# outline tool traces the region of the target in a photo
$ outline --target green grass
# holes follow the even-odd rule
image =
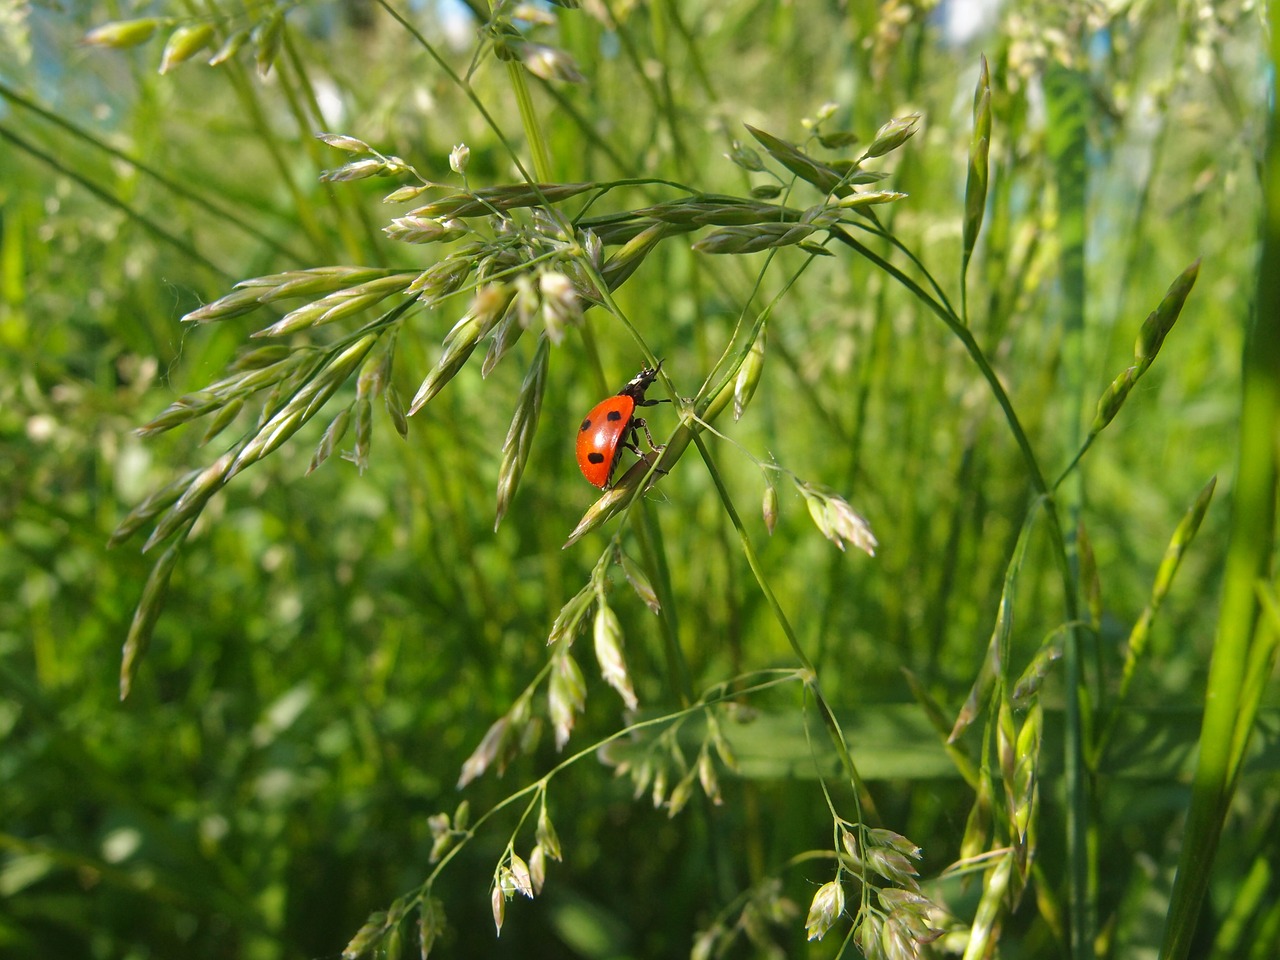
[[[1203,17],[1144,7],[1098,23],[1079,5],[1021,5],[963,44],[914,4],[653,3],[547,7],[539,24],[477,2],[456,43],[428,10],[379,5],[173,4],[19,8],[0,44],[0,726],[0,952],[7,956],[315,958],[340,956],[553,956],[1272,956],[1277,948],[1274,746],[1276,395],[1273,175],[1260,13],[1222,2]],[[660,358],[647,419],[662,450],[600,495],[577,472],[570,447],[584,411]],[[95,27],[159,17],[145,43],[123,47]]]

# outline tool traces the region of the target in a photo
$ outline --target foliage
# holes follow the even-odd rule
[[[1023,4],[969,32],[955,3],[596,3],[86,5],[72,10],[7,3],[0,84],[0,335],[6,348],[0,388],[0,730],[4,731],[0,943],[6,956],[358,957],[367,955],[812,956],[1274,955],[1276,764],[1266,697],[1276,639],[1274,343],[1273,288],[1254,264],[1265,124],[1259,13],[1248,3],[1176,11],[1155,5]],[[568,455],[576,423],[643,365],[660,368],[648,421],[659,449],[626,459],[613,486],[594,501]],[[1243,408],[1239,356],[1250,335]]]

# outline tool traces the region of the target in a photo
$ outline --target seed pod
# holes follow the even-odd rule
[[[629,711],[637,708],[638,702],[631,683],[622,649],[623,638],[620,623],[611,608],[600,602],[595,617],[593,634],[595,651],[603,679],[618,692]]]
[[[808,940],[821,939],[843,912],[845,900],[843,888],[840,882],[837,880],[828,882],[819,888],[812,901],[805,923]]]
[[[467,145],[463,143],[454,146],[450,154],[449,163],[451,170],[460,175],[465,174],[470,158],[471,151]]]
[[[528,863],[528,868],[532,889],[531,896],[540,894],[544,886],[546,873],[546,855],[541,845],[536,845],[532,851]]]
[[[137,46],[149,40],[159,26],[167,21],[157,18],[142,18],[130,20],[108,22],[88,32],[81,41],[84,45],[121,49]]]
[[[159,72],[163,75],[189,59],[206,47],[213,40],[214,28],[210,23],[196,25],[180,26],[170,35],[163,52]]]
[[[568,740],[577,715],[585,707],[586,685],[581,669],[565,647],[554,658],[548,688],[548,712],[554,728],[557,750],[561,750]]]
[[[236,56],[251,37],[251,30],[244,29],[231,34],[208,61],[209,66],[219,66]]]
[[[278,8],[268,19],[259,24],[252,34],[257,45],[256,62],[259,75],[265,78],[274,63],[282,44],[284,24],[284,11]]]
[[[419,932],[420,958],[426,960],[434,944],[444,930],[446,925],[443,903],[435,897],[427,897],[420,903]]]
[[[1146,318],[1135,345],[1135,358],[1139,366],[1139,376],[1155,358],[1165,338],[1178,318],[1185,302],[1196,280],[1200,263],[1198,259],[1178,276],[1170,286],[1158,307]]]
[[[529,866],[519,855],[512,853],[509,860],[509,868],[512,882],[516,891],[531,899],[535,896]]]
[[[344,949],[341,954],[342,960],[355,960],[366,955],[381,942],[389,928],[388,915],[383,911],[376,911],[371,913],[368,919]]]
[[[870,145],[862,156],[864,160],[881,156],[898,148],[916,132],[920,118],[920,114],[910,114],[904,117],[891,119],[881,127]]]
[[[762,506],[762,513],[767,532],[772,535],[776,526],[778,503],[778,497],[776,488],[772,483],[768,483],[764,492]]]
[[[506,897],[500,883],[495,882],[491,895],[491,905],[492,913],[495,924],[495,936],[500,937],[501,928],[505,917]]]
[[[546,855],[559,862],[563,858],[559,838],[550,820],[545,805],[540,810],[536,833],[536,841],[540,849],[546,850]]]
[[[635,592],[651,611],[656,614],[660,612],[661,607],[655,591],[649,579],[640,566],[627,554],[619,552],[619,561],[625,576]]]

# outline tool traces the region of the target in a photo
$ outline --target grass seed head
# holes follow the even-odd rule
[[[172,32],[164,48],[159,73],[163,75],[190,59],[210,44],[214,36],[214,26],[210,23],[179,26]]]
[[[549,818],[545,805],[540,810],[536,831],[536,841],[539,848],[545,850],[547,855],[558,862],[562,860],[562,852],[558,836]]]
[[[619,621],[611,608],[601,602],[597,608],[594,623],[593,635],[595,652],[603,679],[620,694],[628,710],[636,710],[638,703],[630,679],[622,649],[623,637]]]
[[[148,41],[159,27],[168,22],[160,18],[141,18],[122,21],[112,21],[95,28],[87,33],[81,41],[84,45],[118,49],[124,49],[140,45]]]
[[[506,897],[500,883],[495,882],[491,895],[491,904],[492,914],[495,925],[495,936],[500,937],[501,928],[505,918],[506,901]]]
[[[808,940],[822,939],[844,910],[845,898],[842,885],[837,879],[826,883],[817,891],[811,903],[805,923]]]
[[[454,146],[449,157],[449,166],[454,173],[464,176],[469,163],[471,152],[469,147],[464,143]]]
[[[567,647],[562,647],[554,657],[548,688],[548,713],[554,727],[557,750],[561,750],[568,741],[577,715],[585,707],[586,691],[586,681],[576,661],[568,652]]]
[[[541,845],[535,845],[529,857],[528,868],[532,889],[531,896],[540,894],[545,884],[546,872],[546,855]]]
[[[891,119],[881,127],[863,155],[864,160],[878,157],[897,149],[916,133],[921,115],[913,113],[903,117]]]
[[[210,58],[208,62],[209,66],[217,67],[237,56],[240,51],[251,38],[251,31],[247,30],[234,31]]]

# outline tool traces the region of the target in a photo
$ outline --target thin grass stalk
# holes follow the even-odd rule
[[[1275,278],[1280,275],[1280,151],[1277,108],[1273,98],[1262,179],[1264,203],[1263,232],[1255,313],[1247,329],[1243,354],[1243,390],[1237,472],[1217,634],[1212,657],[1189,812],[1160,954],[1161,960],[1184,960],[1189,954],[1225,818],[1229,810],[1256,713],[1256,704],[1243,693],[1256,685],[1251,678],[1273,662],[1275,655],[1259,656],[1259,650],[1275,639],[1269,624],[1262,620],[1258,583],[1272,581],[1271,558],[1275,543],[1277,484],[1277,458],[1280,454],[1280,287]],[[1271,65],[1280,64],[1280,32],[1271,31]],[[1273,22],[1280,13],[1280,0],[1272,0],[1268,8]]]
[[[682,707],[694,702],[694,694],[688,664],[680,647],[677,615],[678,607],[671,584],[670,570],[667,560],[662,534],[655,511],[642,499],[639,504],[639,514],[632,517],[632,528],[643,559],[643,565],[652,575],[651,579],[661,607],[658,615],[663,639],[663,647],[672,691],[676,694]]]
[[[542,92],[554,101],[557,115],[569,118],[585,139],[588,145],[604,154],[626,178],[639,178],[639,173],[635,165],[622,157],[611,141],[605,139],[584,115],[581,110],[550,81],[535,77]]]
[[[933,312],[961,342],[991,388],[993,395],[1001,409],[1022,455],[1035,491],[1047,495],[1049,491],[1034,451],[1008,396],[1001,382],[972,334],[955,314],[889,261],[878,255],[847,233],[838,229],[832,231],[834,237],[883,270],[906,288]]]
[[[232,274],[217,265],[184,240],[171,233],[155,221],[133,209],[103,187],[85,178],[82,174],[61,162],[55,157],[0,124],[0,139],[7,140],[15,146],[77,184],[110,207],[118,211],[191,261],[205,267],[217,276],[222,284],[229,284],[234,278]]]
[[[294,175],[292,158],[286,155],[275,127],[266,117],[256,92],[258,88],[245,77],[245,68],[236,58],[226,62],[227,76],[247,116],[257,141],[265,148],[277,172],[278,180],[289,195],[297,221],[320,261],[333,262],[337,257],[328,232],[321,225],[315,215],[315,205],[303,194]]]
[[[193,189],[187,182],[171,177],[139,160],[135,157],[84,130],[64,117],[50,111],[0,80],[0,95],[13,104],[22,107],[95,149],[126,164],[144,177],[153,181],[174,195],[190,202],[196,207],[217,218],[220,222],[233,226],[266,248],[299,263],[303,262],[305,258],[240,215],[232,208],[224,205],[206,194]]]
[[[517,103],[523,127],[532,157],[535,175],[538,182],[547,183],[552,182],[552,168],[549,150],[531,98],[526,80],[524,67],[517,61],[508,61],[507,71]]]
[[[839,723],[821,691],[815,667],[803,648],[767,578],[747,531],[736,509],[715,461],[700,432],[693,432],[693,439],[717,490],[722,505],[737,533],[742,550],[754,577],[768,606],[804,671],[806,685],[812,692],[819,712],[850,783],[854,789],[855,802],[859,803],[859,816],[862,817],[864,807],[868,816],[875,816],[873,799],[856,769]]]
[[[337,228],[340,232],[349,258],[354,261],[372,257],[383,262],[382,252],[384,248],[380,229],[371,219],[366,205],[360,202],[354,191],[336,189],[333,183],[325,183],[323,188],[328,191],[334,210],[343,213],[337,219]],[[297,52],[292,33],[286,30],[283,37],[283,53],[292,70],[305,102],[305,112],[294,89],[294,84],[283,71],[279,72],[281,89],[285,95],[300,131],[325,129],[324,115],[306,70],[306,64]],[[303,137],[306,148],[317,159],[322,146],[315,137]],[[362,242],[355,237],[348,223],[353,217],[359,225],[363,236]]]
[[[637,48],[631,30],[621,28],[615,33],[626,58],[631,65],[634,73],[634,80],[638,82],[648,100],[653,105],[655,113],[661,111],[665,105],[662,97],[645,66],[645,58]],[[680,147],[681,142],[675,117],[669,117],[673,139],[673,155],[679,158],[684,152]],[[612,0],[602,0],[611,21],[616,24],[623,22],[624,18],[619,18]],[[669,64],[663,63],[663,69],[669,69]]]
[[[1086,277],[1084,255],[1086,235],[1087,176],[1085,123],[1089,96],[1086,78],[1066,66],[1052,66],[1046,77],[1046,95],[1050,117],[1048,140],[1056,184],[1061,283],[1063,290],[1062,335],[1062,368],[1067,399],[1077,410],[1085,409],[1084,357]],[[1090,698],[1083,667],[1085,632],[1073,629],[1067,633],[1063,654],[1066,695],[1063,748],[1066,801],[1067,873],[1071,954],[1079,960],[1093,956],[1097,903],[1096,825],[1092,823],[1084,759],[1084,713]],[[1066,526],[1059,531],[1067,557],[1068,575],[1073,583],[1079,582],[1079,560],[1074,536],[1066,535],[1077,528],[1084,491],[1081,472],[1062,491]],[[1079,417],[1069,417],[1068,451],[1080,447],[1082,425]]]
[[[685,145],[683,115],[672,87],[671,78],[674,72],[678,75],[683,73],[682,65],[673,65],[668,22],[670,11],[667,2],[661,1],[650,5],[650,20],[654,51],[661,66],[658,83],[661,97],[658,114],[666,121],[672,141],[670,156],[681,176],[691,176],[694,172],[689,166],[692,153]]]
[[[440,69],[474,106],[498,141],[510,157],[525,181],[535,186],[537,182],[530,174],[502,129],[469,83],[457,74],[429,40],[387,0],[375,0],[379,5],[424,49]]]

